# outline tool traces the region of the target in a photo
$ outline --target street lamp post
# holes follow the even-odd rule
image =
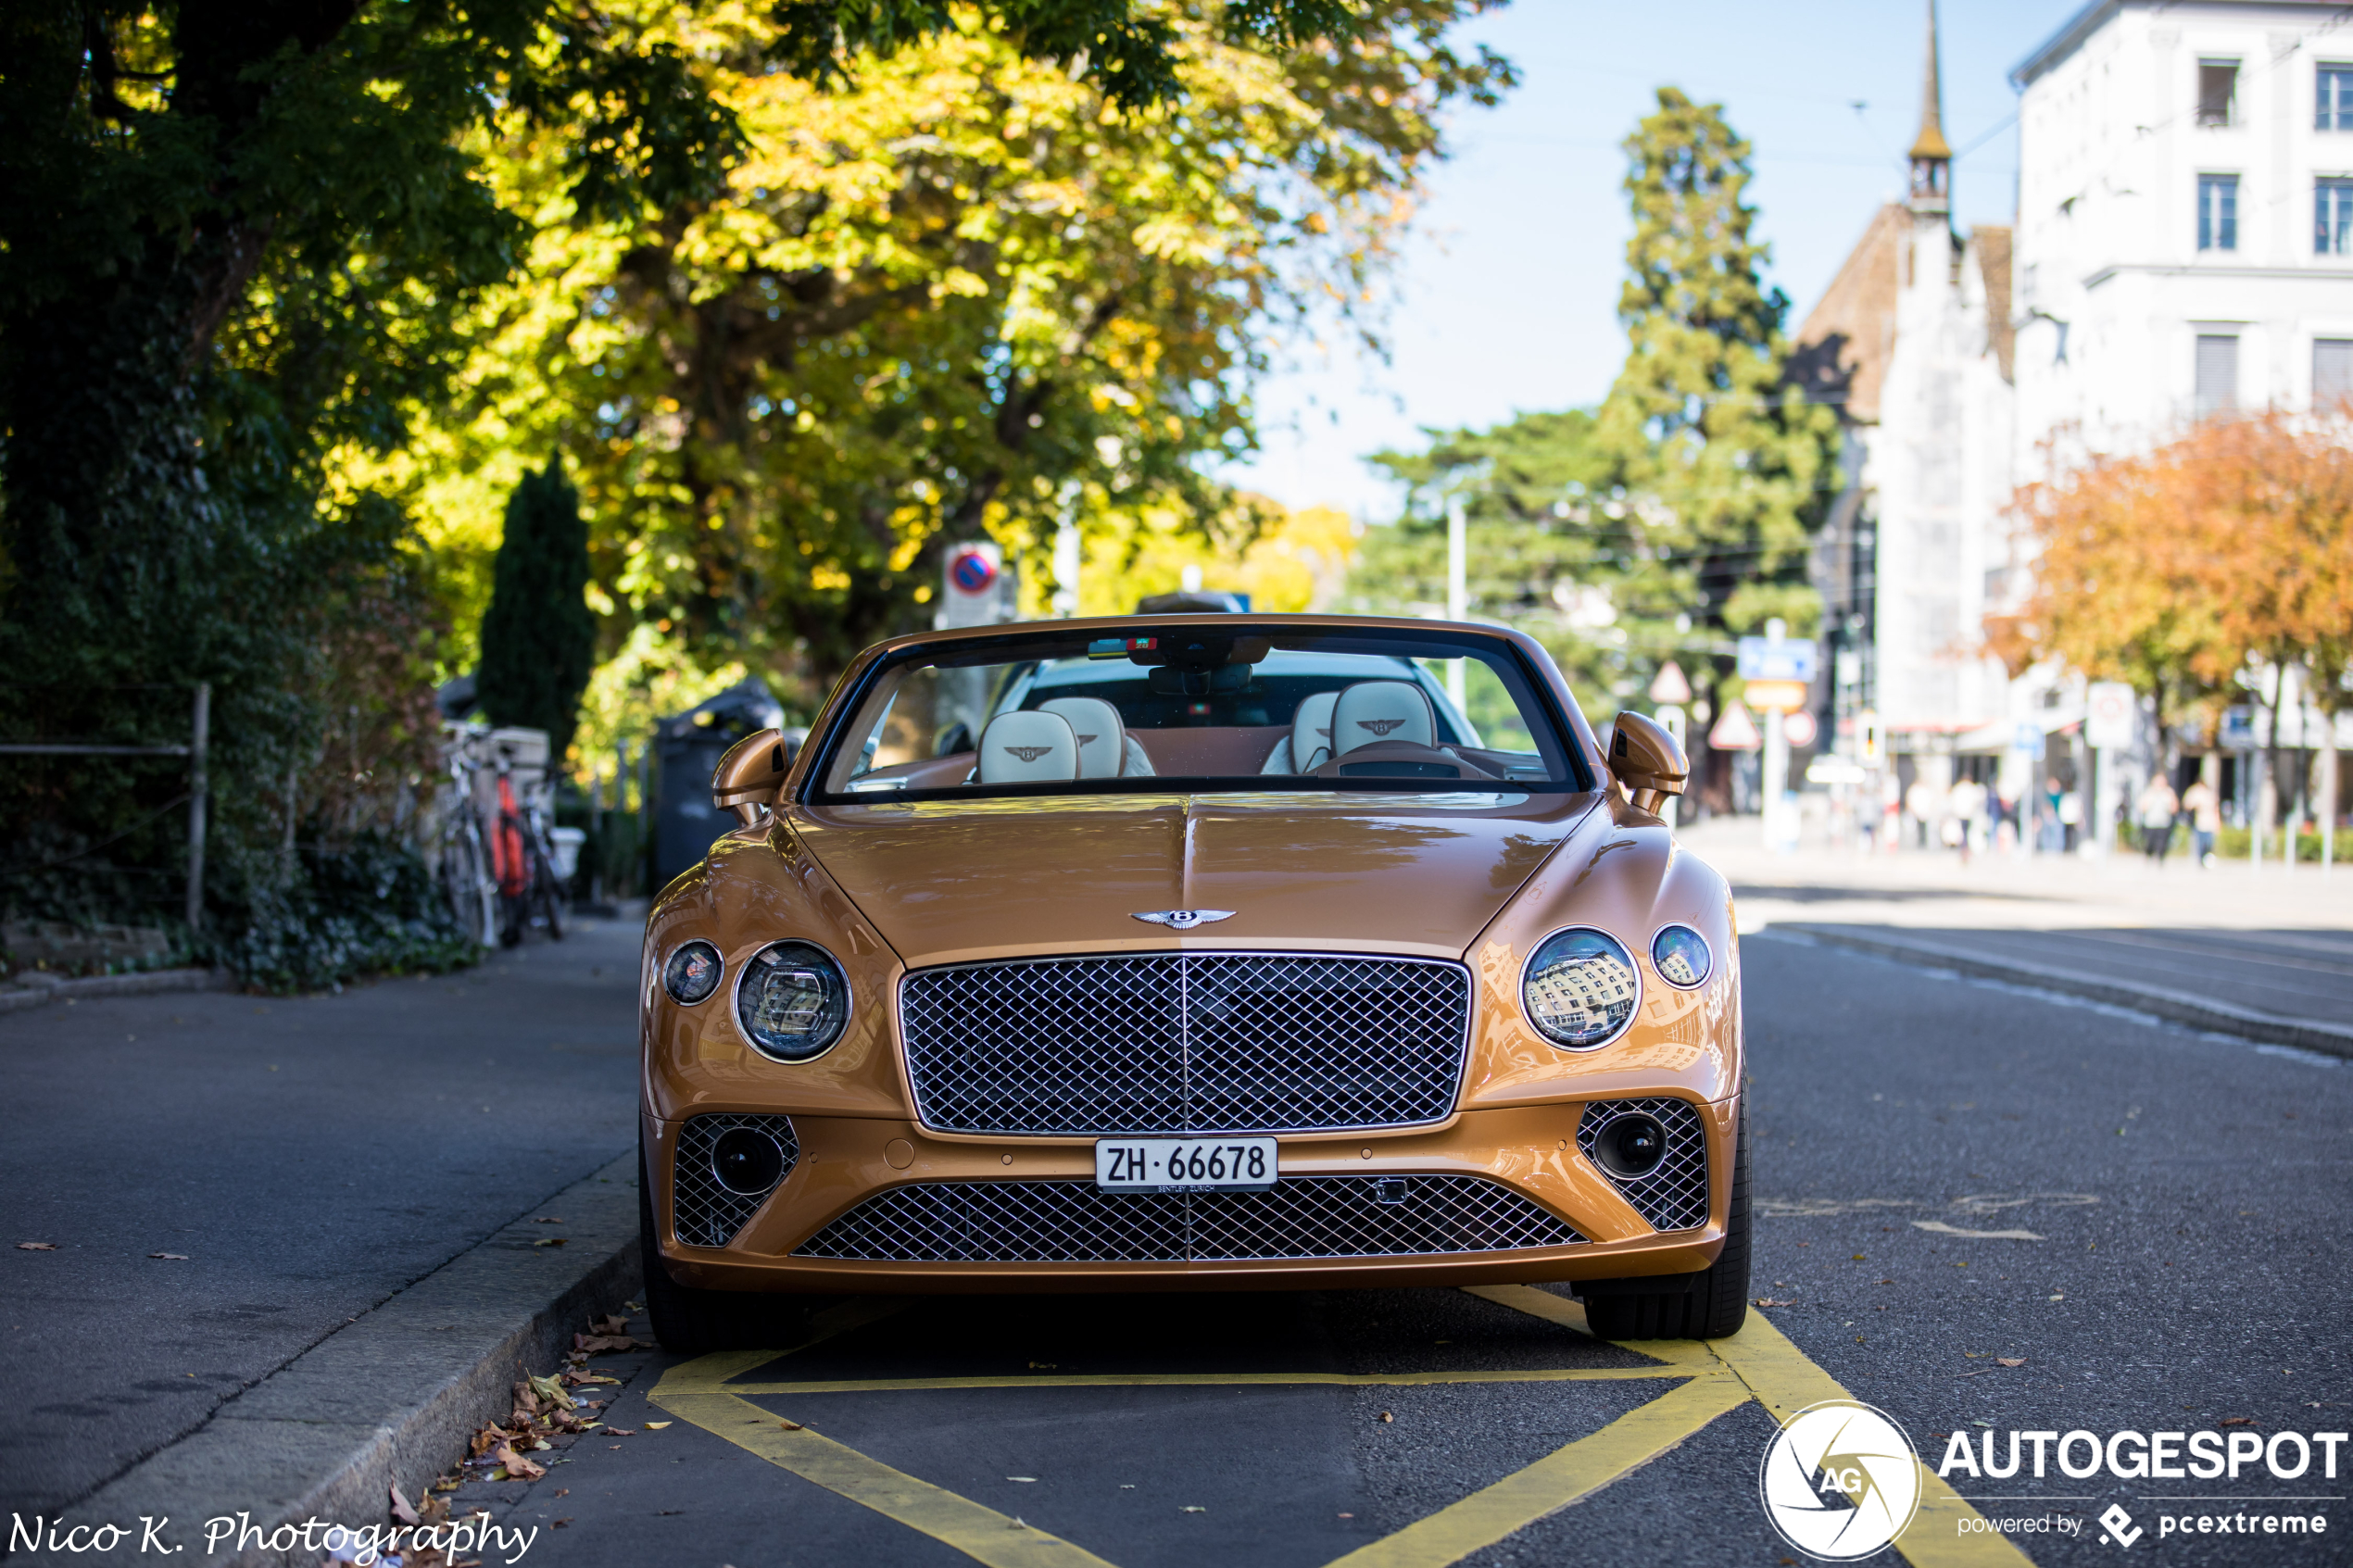
[[[1458,495],[1449,498],[1447,528],[1447,616],[1450,621],[1462,621],[1467,614],[1466,562],[1466,522],[1464,500]],[[1447,660],[1447,692],[1458,712],[1465,709],[1466,703],[1466,662],[1459,658]]]

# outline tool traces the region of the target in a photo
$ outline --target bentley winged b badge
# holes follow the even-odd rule
[[[1135,913],[1130,917],[1144,922],[1163,925],[1176,931],[1187,931],[1202,925],[1230,919],[1236,911],[1211,909],[1176,909]]]

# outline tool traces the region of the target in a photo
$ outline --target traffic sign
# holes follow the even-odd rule
[[[1804,681],[1793,679],[1750,679],[1745,685],[1743,700],[1756,709],[1793,712],[1806,707],[1808,688]]]
[[[1738,673],[1746,681],[1788,681],[1809,684],[1817,674],[1818,646],[1810,640],[1773,639],[1762,636],[1743,636],[1738,643]]]
[[[1747,708],[1741,701],[1735,700],[1727,706],[1715,721],[1708,734],[1709,746],[1718,750],[1754,750],[1762,745],[1762,737]]]
[[[962,545],[952,549],[944,564],[943,592],[937,619],[938,627],[954,628],[988,624],[1014,620],[1013,574],[1005,570],[1001,546],[992,542]]]
[[[2022,721],[2016,723],[2010,750],[2029,759],[2039,759],[2045,755],[2045,733],[2040,723],[2032,721]]]
[[[1811,711],[1801,708],[1786,713],[1783,721],[1784,737],[1790,746],[1802,748],[1812,746],[1818,735],[1818,723]]]
[[[2086,741],[2094,749],[2130,748],[2136,739],[2138,703],[2132,686],[2122,682],[2100,682],[2091,684],[2087,690],[2085,729]]]
[[[1648,690],[1649,698],[1655,705],[1681,706],[1692,700],[1692,691],[1686,677],[1676,661],[1669,659],[1661,666]]]

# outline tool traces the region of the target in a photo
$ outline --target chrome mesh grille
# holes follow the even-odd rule
[[[1589,1102],[1580,1119],[1578,1136],[1580,1149],[1654,1229],[1662,1233],[1703,1227],[1709,1218],[1708,1158],[1703,1118],[1691,1103],[1678,1098],[1657,1098]],[[1603,1129],[1614,1119],[1628,1113],[1644,1113],[1655,1119],[1665,1134],[1665,1154],[1658,1167],[1640,1178],[1620,1177],[1593,1159],[1593,1148]]]
[[[721,1135],[737,1126],[757,1128],[774,1137],[784,1155],[778,1185],[790,1173],[799,1157],[797,1138],[788,1117],[765,1114],[703,1114],[686,1119],[677,1137],[673,1159],[673,1208],[674,1233],[682,1244],[714,1248],[726,1246],[775,1188],[750,1195],[738,1194],[720,1184],[712,1167],[711,1148]]]
[[[1460,964],[1435,960],[1277,954],[1182,954],[1074,959],[942,968],[908,975],[900,988],[901,1024],[918,1113],[925,1124],[946,1131],[1011,1135],[1115,1135],[1164,1133],[1269,1133],[1407,1126],[1441,1122],[1453,1111],[1468,1035],[1469,976]]]
[[[921,1183],[876,1195],[831,1223],[793,1254],[805,1258],[923,1262],[1154,1262],[1407,1256],[1562,1247],[1587,1241],[1574,1227],[1498,1182],[1463,1175],[1288,1177],[1269,1190],[1176,1194],[1109,1193],[1086,1181]]]

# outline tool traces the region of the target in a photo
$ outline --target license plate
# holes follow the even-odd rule
[[[1272,1188],[1277,1181],[1277,1139],[1270,1137],[1214,1139],[1101,1139],[1095,1144],[1097,1185],[1101,1189],[1146,1192]]]

